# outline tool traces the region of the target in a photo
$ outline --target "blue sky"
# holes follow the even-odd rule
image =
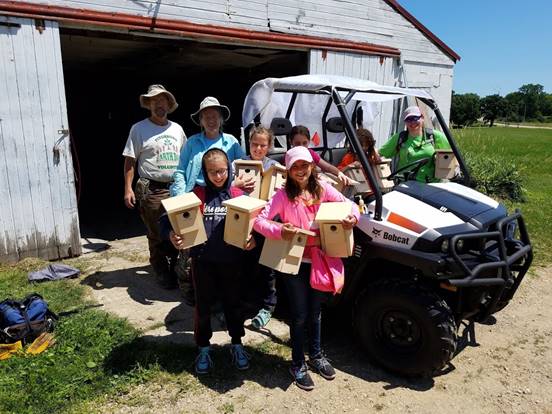
[[[552,93],[552,0],[529,0],[520,2],[511,0],[398,0],[400,4],[457,53],[462,59],[455,65],[453,90],[458,93],[474,92],[482,96],[498,93],[503,96],[516,90],[524,84],[533,83],[543,85],[546,93]]]

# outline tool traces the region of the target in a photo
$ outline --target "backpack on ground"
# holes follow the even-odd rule
[[[58,319],[57,315],[48,309],[48,303],[39,295],[35,293],[26,297],[20,301],[9,299],[0,302],[0,343],[13,343],[19,341],[24,345],[33,341],[42,333],[52,331],[54,326],[54,322]]]

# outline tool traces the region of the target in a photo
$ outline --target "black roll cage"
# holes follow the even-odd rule
[[[328,143],[326,126],[327,116],[330,110],[332,102],[335,104],[344,123],[344,132],[350,146],[356,154],[364,170],[367,174],[370,185],[374,192],[375,200],[375,206],[374,219],[381,222],[382,206],[382,194],[377,183],[367,157],[363,150],[356,134],[355,129],[346,110],[346,106],[351,100],[357,92],[381,94],[391,94],[391,93],[374,90],[364,90],[360,91],[336,87],[327,86],[327,87],[311,91],[299,91],[291,89],[284,89],[276,88],[273,92],[284,92],[292,94],[291,99],[286,112],[286,119],[290,118],[298,93],[327,95],[329,99],[322,116],[322,141],[326,150],[328,147]],[[459,164],[462,174],[462,183],[466,185],[471,185],[471,178],[466,164],[446,123],[444,118],[437,105],[433,100],[417,97],[426,105],[433,110],[442,129]],[[348,92],[345,98],[341,98],[340,91]]]

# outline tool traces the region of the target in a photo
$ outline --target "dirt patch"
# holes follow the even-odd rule
[[[216,372],[207,379],[197,379],[187,371],[176,375],[172,373],[162,380],[135,387],[126,395],[113,398],[94,408],[101,412],[192,412],[219,413],[242,412],[269,413],[303,412],[307,413],[354,412],[425,413],[435,412],[470,413],[552,413],[552,320],[549,315],[552,307],[552,267],[533,270],[533,275],[527,277],[511,304],[496,316],[496,324],[475,326],[478,346],[469,346],[453,359],[450,371],[432,379],[407,380],[390,374],[372,365],[355,343],[349,328],[350,320],[332,321],[326,318],[323,342],[327,352],[338,372],[337,378],[331,382],[313,374],[316,386],[313,392],[304,392],[293,385],[287,371],[290,349],[277,343],[287,338],[287,326],[277,321],[271,321],[270,327],[275,333],[276,342],[273,349],[256,352],[251,371],[236,373],[227,361],[227,350],[221,347],[215,351]],[[151,337],[167,337],[176,341],[191,344],[190,308],[180,304],[178,293],[165,291],[156,287],[144,261],[134,262],[127,260],[134,250],[143,255],[145,245],[142,238],[127,240],[89,258],[101,268],[86,279],[96,298],[107,310],[127,318]],[[258,343],[269,336],[248,331],[248,343]],[[227,343],[227,335],[218,331],[214,342]],[[126,259],[116,254],[122,248]]]
[[[92,296],[107,311],[127,319],[134,326],[142,330],[144,335],[156,340],[165,340],[180,344],[193,346],[193,309],[182,302],[182,296],[178,290],[167,290],[159,287],[155,280],[148,263],[147,244],[145,236],[111,242],[109,248],[101,252],[84,255],[88,266],[92,269],[82,283],[91,287]],[[247,343],[259,343],[273,336],[286,340],[288,333],[288,326],[276,320],[272,320],[265,331],[259,332],[247,328],[244,340]],[[229,342],[229,338],[220,321],[213,317],[213,344],[224,344]]]

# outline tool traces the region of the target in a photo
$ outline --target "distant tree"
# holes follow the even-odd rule
[[[476,122],[480,115],[480,99],[478,95],[473,93],[457,94],[453,90],[451,105],[451,122],[459,126],[468,126]]]
[[[483,116],[483,120],[489,123],[489,127],[492,127],[496,119],[504,115],[504,98],[497,94],[484,97],[480,101],[481,115]]]
[[[528,119],[536,119],[542,116],[541,110],[541,106],[544,102],[545,95],[543,86],[539,84],[526,84],[521,86],[518,91],[522,94],[523,98],[524,107],[523,108],[523,120]]]
[[[511,122],[520,122],[523,118],[525,105],[524,100],[524,95],[520,92],[514,92],[507,94],[504,98],[504,115],[507,120]]]
[[[542,101],[541,108],[540,107],[543,116],[548,116],[548,117],[552,116],[552,94],[545,94]]]

